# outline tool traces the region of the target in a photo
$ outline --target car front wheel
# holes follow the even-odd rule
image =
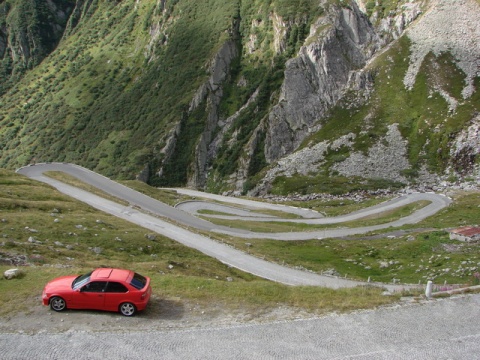
[[[136,307],[132,303],[128,303],[128,302],[126,303],[122,303],[119,308],[122,315],[127,316],[132,316],[134,315],[136,311]]]
[[[50,301],[50,308],[55,311],[63,311],[65,308],[66,310],[66,303],[64,299],[60,297],[52,297]]]

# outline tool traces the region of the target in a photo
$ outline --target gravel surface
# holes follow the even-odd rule
[[[412,41],[410,61],[410,66],[404,79],[404,83],[407,88],[412,88],[424,57],[430,52],[438,55],[443,52],[451,52],[455,58],[458,66],[463,70],[466,76],[466,85],[462,93],[464,98],[470,97],[474,90],[473,80],[476,76],[480,76],[480,29],[478,17],[480,13],[480,4],[474,0],[434,0],[429,11],[423,16],[415,26],[411,26],[407,31],[407,35]]]
[[[333,314],[324,317],[289,321],[280,321],[258,324],[253,323],[222,326],[212,326],[177,329],[139,329],[133,323],[136,319],[115,317],[116,326],[102,324],[103,315],[98,313],[97,329],[81,327],[75,331],[75,323],[71,321],[71,328],[60,334],[50,327],[67,318],[65,314],[52,313],[48,328],[32,334],[22,333],[22,329],[0,333],[1,358],[6,360],[37,359],[247,359],[389,359],[478,359],[480,351],[480,326],[478,320],[480,313],[480,294],[449,298],[341,315]],[[77,311],[76,322],[86,313]],[[163,322],[158,319],[157,326]]]

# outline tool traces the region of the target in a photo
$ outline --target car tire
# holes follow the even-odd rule
[[[133,316],[136,312],[136,308],[134,304],[127,302],[123,303],[122,303],[119,308],[120,313],[125,316]]]
[[[64,299],[60,297],[56,296],[51,298],[49,303],[51,309],[58,312],[66,309],[66,303]]]

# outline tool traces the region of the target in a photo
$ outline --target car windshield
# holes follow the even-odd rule
[[[93,271],[86,274],[78,276],[72,283],[72,289],[75,290],[81,287],[90,281],[90,277]]]
[[[146,285],[147,281],[145,277],[137,273],[134,273],[134,275],[130,283],[132,286],[139,290],[143,288]]]

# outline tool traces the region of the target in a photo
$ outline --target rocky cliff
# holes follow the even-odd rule
[[[289,176],[314,174],[322,171],[352,178],[383,179],[406,184],[412,182],[437,182],[443,174],[478,177],[478,143],[471,144],[472,139],[476,139],[474,125],[449,130],[447,147],[451,149],[449,159],[437,159],[437,164],[426,156],[414,155],[406,133],[401,132],[407,113],[399,114],[399,119],[389,118],[379,112],[375,103],[382,94],[375,94],[375,78],[379,69],[377,64],[371,65],[380,54],[391,52],[392,45],[400,38],[410,40],[408,68],[403,75],[402,91],[411,92],[421,67],[430,53],[437,57],[450,53],[455,57],[454,66],[462,71],[464,85],[459,98],[441,84],[445,79],[432,75],[436,79],[427,84],[429,98],[436,94],[444,99],[446,103],[436,116],[446,117],[436,125],[437,132],[455,115],[456,105],[462,102],[470,102],[475,91],[474,81],[478,81],[479,57],[479,29],[474,19],[480,9],[473,0],[454,4],[446,1],[410,2],[404,1],[383,17],[374,8],[369,19],[365,12],[366,2],[325,6],[322,14],[311,23],[309,33],[296,55],[285,63],[284,78],[278,98],[259,127],[266,130],[264,152],[266,162],[273,165],[251,193],[258,194],[269,190],[279,174]],[[349,108],[367,113],[358,125],[360,129],[338,137],[332,134],[328,140],[297,151],[308,138],[319,132],[326,123],[338,121],[331,116],[335,107]],[[247,169],[257,141],[258,132],[254,132],[251,141],[245,147],[244,160],[239,162],[238,170],[231,179],[236,191],[242,191],[249,175]],[[367,148],[355,152],[363,135],[369,131],[369,127],[383,128]],[[462,124],[475,124],[477,106],[463,117]],[[430,140],[427,135],[418,153],[446,151],[442,148],[428,149]],[[290,30],[276,31],[275,44],[284,44]],[[278,16],[273,16],[277,28],[287,28],[292,25]],[[336,158],[334,162],[328,160],[329,154],[337,152],[346,148],[348,153]],[[282,45],[276,45],[275,49],[282,53]],[[466,134],[471,134],[465,145]],[[449,24],[445,28],[437,24]]]
[[[411,92],[416,79],[423,76],[419,72],[426,71],[424,65],[429,54],[439,57],[451,53],[454,58],[454,67],[460,72],[463,85],[460,92],[454,93],[441,75],[432,74],[432,81],[428,83],[428,98],[443,97],[444,104],[438,115],[443,119],[420,119],[430,125],[435,124],[435,128],[423,131],[441,132],[450,127],[451,118],[459,117],[456,106],[476,101],[480,65],[479,28],[475,19],[480,10],[478,4],[473,1],[456,2],[434,1],[421,7],[419,2],[405,2],[383,20],[376,20],[378,13],[373,13],[370,23],[355,5],[347,9],[335,9],[320,37],[316,25],[325,21],[325,17],[319,19],[310,33],[318,35],[301,48],[297,57],[287,62],[280,101],[270,112],[268,138],[265,150],[268,160],[275,164],[251,193],[256,194],[268,192],[277,176],[313,175],[326,170],[331,174],[368,179],[386,179],[403,183],[416,182],[436,183],[442,175],[469,176],[478,183],[480,169],[478,155],[480,150],[477,124],[478,105],[473,105],[463,117],[462,125],[450,130],[444,145],[450,149],[450,155],[444,158],[442,166],[431,166],[433,159],[419,156],[412,162],[412,147],[417,145],[408,142],[408,136],[399,130],[409,114],[400,112],[400,119],[390,118],[384,114],[374,122],[390,123],[378,140],[371,143],[367,149],[355,150],[359,145],[358,139],[373,126],[372,118],[379,116],[376,102],[383,94],[372,94],[378,81],[378,63],[371,65],[381,53],[392,52],[389,42],[404,37],[410,41],[408,67],[403,76],[403,86],[396,90]],[[336,137],[332,134],[328,140],[296,150],[311,134],[318,132],[325,123],[336,120],[330,117],[333,106],[352,107],[361,112],[363,107],[369,108],[361,120],[359,132],[352,132]],[[438,148],[428,150],[430,139],[426,138],[422,144],[424,153],[428,151],[440,153],[446,149]],[[334,154],[342,149],[344,153],[333,161],[328,161],[328,154]],[[441,66],[436,63],[436,71],[442,72]],[[393,57],[386,58],[393,63]],[[409,26],[416,19],[416,23]]]
[[[285,68],[285,76],[278,103],[271,110],[268,117],[268,128],[265,151],[267,161],[271,162],[279,159],[297,149],[305,138],[310,134],[319,130],[322,120],[328,117],[329,110],[337,104],[347,90],[350,78],[354,71],[359,71],[379,48],[379,39],[373,27],[364,13],[360,11],[356,4],[352,3],[350,7],[332,6],[328,7],[323,15],[311,25],[309,34],[305,41],[306,45],[302,46],[296,57],[287,61]]]

